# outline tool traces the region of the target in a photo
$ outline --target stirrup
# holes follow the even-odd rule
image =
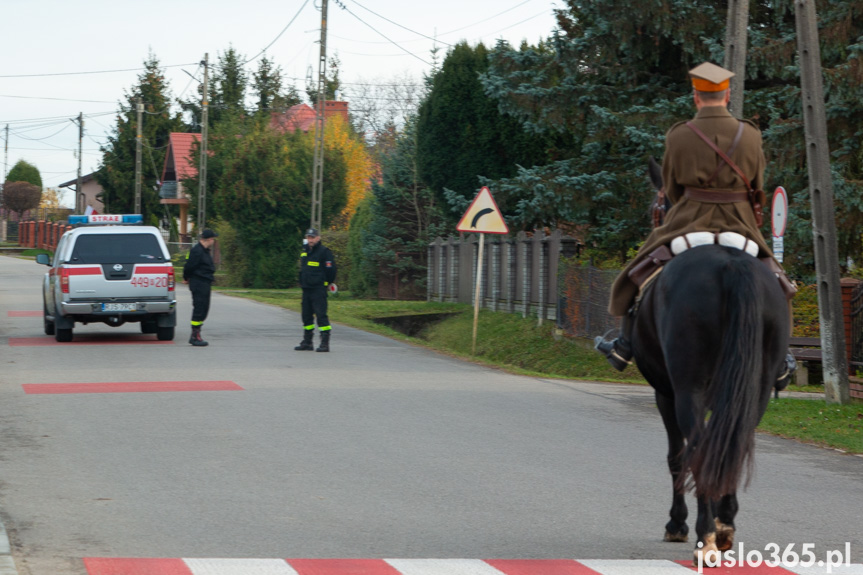
[[[777,390],[781,390],[785,389],[790,381],[792,376],[796,373],[798,365],[796,359],[791,353],[788,353],[786,357],[785,366],[785,371],[777,379],[774,386]]]
[[[631,359],[624,358],[618,351],[616,345],[617,339],[613,340],[607,340],[602,336],[597,336],[595,339],[595,349],[604,354],[612,366],[619,371],[624,371],[628,365],[632,363]]]

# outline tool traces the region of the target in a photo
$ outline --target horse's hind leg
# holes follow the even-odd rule
[[[735,530],[734,519],[739,509],[736,494],[729,494],[722,497],[716,506],[715,511],[716,539],[716,545],[720,551],[727,551],[733,546]]]
[[[674,400],[657,393],[655,395],[658,407],[665,425],[668,441],[668,449],[667,460],[672,479],[673,494],[672,501],[672,506],[669,513],[670,519],[666,525],[664,540],[671,542],[686,542],[688,538],[688,527],[686,523],[688,512],[685,500],[685,491],[683,485],[683,477],[682,460],[684,445],[684,439],[677,422],[674,405]]]
[[[698,515],[696,521],[697,544],[694,553],[693,565],[697,567],[714,567],[718,566],[721,560],[721,554],[720,549],[717,544],[717,527],[714,520],[713,503],[703,496],[698,496]]]

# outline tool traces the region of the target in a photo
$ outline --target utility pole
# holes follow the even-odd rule
[[[198,210],[197,234],[200,234],[205,227],[206,221],[206,190],[207,168],[208,114],[208,53],[206,53],[202,63],[204,70],[204,74],[201,117],[201,137],[200,154],[199,179]]]
[[[825,395],[828,403],[848,404],[850,398],[839,268],[828,138],[815,0],[795,0],[795,8],[806,148],[817,281],[817,289],[823,360],[822,366]]]
[[[141,203],[141,186],[142,164],[142,126],[143,106],[142,99],[139,97],[137,101],[137,125],[136,148],[135,177],[135,200],[134,213],[138,214],[142,214]]]
[[[83,113],[79,113],[78,119],[79,135],[78,162],[75,207],[75,211],[78,215],[84,212],[84,199],[82,188],[82,152],[83,130]]]
[[[321,29],[319,67],[318,86],[316,108],[315,146],[314,151],[312,200],[311,205],[311,227],[320,230],[321,223],[324,151],[324,125],[326,90],[326,47],[327,25],[327,0],[321,0]]]
[[[6,182],[6,177],[8,173],[8,152],[9,130],[9,124],[6,124],[5,129],[5,137],[4,141],[5,143],[4,148],[5,146],[4,161],[4,173],[3,182]]]
[[[3,179],[0,183],[0,206],[2,208],[3,190],[8,172],[8,152],[9,130],[9,125],[6,123],[4,145],[5,150],[4,157],[4,172]],[[0,218],[0,241],[6,241],[6,213],[4,209],[2,212],[2,218]]]
[[[731,100],[729,108],[735,117],[742,118],[743,112],[745,73],[745,66],[747,50],[748,32],[749,0],[729,0],[727,20],[724,67],[735,74],[731,81]]]

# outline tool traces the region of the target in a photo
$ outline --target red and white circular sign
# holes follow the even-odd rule
[[[776,188],[773,197],[771,211],[771,215],[772,233],[773,237],[783,237],[786,229],[788,210],[788,199],[786,191],[781,186]]]

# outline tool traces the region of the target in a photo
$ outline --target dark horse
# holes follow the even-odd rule
[[[766,410],[774,384],[783,370],[790,328],[786,299],[777,280],[764,264],[742,250],[718,245],[706,245],[689,249],[674,257],[643,294],[634,320],[632,343],[636,365],[655,391],[656,399],[668,436],[668,464],[672,476],[673,498],[665,541],[687,541],[685,491],[694,489],[697,505],[695,564],[717,565],[721,551],[731,549],[734,535],[734,519],[738,509],[736,492],[743,476],[751,471],[755,429]]]

